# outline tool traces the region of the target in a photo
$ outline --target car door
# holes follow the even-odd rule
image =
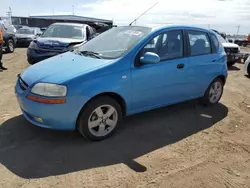
[[[184,43],[182,30],[174,30],[170,31],[163,32],[156,36],[151,39],[149,43],[144,46],[140,51],[137,56],[137,60],[147,52],[151,52],[155,53],[160,57],[161,61],[157,64],[153,64],[141,65],[136,62],[135,66],[131,69],[132,85],[132,111],[137,112],[152,108],[153,108],[181,101],[185,99],[187,91],[189,90],[189,86],[186,81],[185,68],[186,64],[188,63],[188,59],[185,55]]]
[[[217,53],[212,39],[208,33],[204,31],[196,30],[187,30],[187,36],[189,51],[189,61],[188,65],[187,70],[188,79],[193,83],[192,93],[189,94],[195,97],[202,97],[204,93],[207,88],[211,82],[216,76],[216,71],[219,71],[218,66],[218,61],[220,61],[220,58],[219,58]]]

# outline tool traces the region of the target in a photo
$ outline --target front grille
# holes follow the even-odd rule
[[[61,51],[65,50],[65,46],[57,46],[45,45],[39,44],[38,46],[40,50],[45,51]]]
[[[226,53],[238,53],[238,48],[230,48],[226,47],[224,48]]]
[[[25,91],[25,89],[26,91],[29,86],[25,81],[23,81],[21,77],[19,76],[18,80],[20,88],[21,88],[21,90]]]

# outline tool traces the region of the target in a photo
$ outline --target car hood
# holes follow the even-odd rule
[[[98,59],[75,54],[72,52],[66,52],[68,53],[61,54],[45,60],[39,63],[32,65],[21,74],[21,78],[30,86],[37,82],[42,82],[55,83],[59,84],[70,79],[80,75],[86,73],[93,71],[106,66],[115,61],[113,60]]]
[[[229,43],[222,43],[223,45],[223,47],[232,48],[236,48],[240,47],[236,44],[232,43],[227,42]]]
[[[76,44],[84,42],[84,39],[80,39],[64,38],[52,38],[46,37],[42,38],[44,37],[40,37],[36,39],[38,46],[59,46],[66,47],[73,43]]]
[[[35,38],[35,35],[31,34],[15,34],[16,38]]]

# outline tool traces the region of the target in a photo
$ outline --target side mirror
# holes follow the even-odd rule
[[[41,33],[37,33],[36,36],[41,36],[43,34]]]
[[[156,53],[150,52],[146,52],[140,59],[140,63],[145,64],[156,64],[160,62],[160,58]]]

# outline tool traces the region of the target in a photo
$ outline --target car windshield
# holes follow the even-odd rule
[[[152,28],[145,27],[131,26],[123,26],[121,27],[116,27],[109,30],[99,35],[83,45],[76,50],[76,52],[91,52],[99,55],[101,58],[112,59],[118,58],[122,56],[143,38],[149,34],[152,30]]]
[[[228,43],[227,39],[224,39],[221,35],[217,34],[217,36],[220,42],[223,43]]]
[[[29,28],[22,28],[18,29],[16,33],[19,34],[34,34],[35,33],[33,29]]]
[[[82,27],[78,26],[70,25],[52,25],[45,31],[41,37],[45,37],[60,38],[68,38],[79,39],[83,39],[84,37],[83,31]]]

